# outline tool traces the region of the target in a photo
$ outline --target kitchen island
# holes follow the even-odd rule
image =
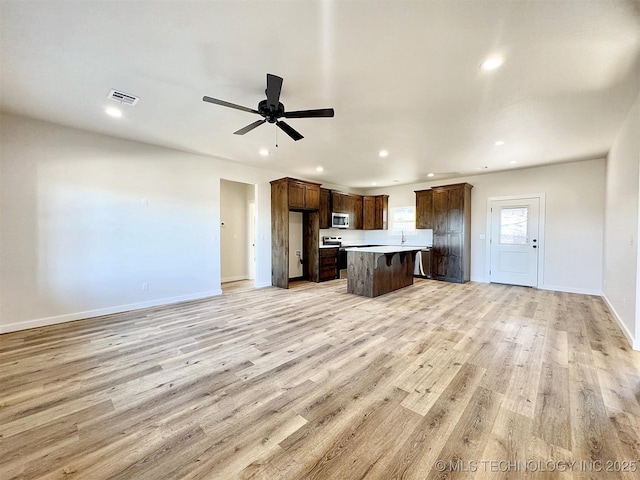
[[[423,247],[393,246],[374,246],[376,247],[347,248],[347,292],[368,297],[375,297],[413,284],[414,262],[416,252],[420,251]]]

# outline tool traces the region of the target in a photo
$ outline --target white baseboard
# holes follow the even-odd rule
[[[241,276],[236,276],[226,277],[221,279],[221,283],[233,282],[236,281],[245,280],[249,280],[248,276],[244,275],[239,275]]]
[[[582,294],[587,295],[602,296],[602,292],[598,290],[584,289],[559,286],[545,284],[537,288],[544,290],[548,290],[561,292],[568,293]]]
[[[612,312],[614,318],[618,324],[620,328],[634,350],[640,351],[640,338],[638,339],[635,338],[632,332],[629,331],[628,328],[621,319],[621,318],[607,297],[603,293],[602,297],[610,311]]]
[[[533,287],[543,290],[557,291],[560,292],[582,294],[587,295],[602,296],[602,292],[598,290],[586,289],[575,288],[544,284],[544,285],[537,287]],[[471,278],[471,281],[482,283],[492,283],[483,278]]]
[[[0,334],[40,327],[84,319],[94,317],[158,306],[192,300],[196,300],[213,296],[217,296],[222,294],[222,289],[215,290],[180,296],[157,299],[148,301],[105,308],[73,313],[50,317],[35,319],[15,323],[0,325]]]

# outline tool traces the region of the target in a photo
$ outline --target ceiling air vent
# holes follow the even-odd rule
[[[108,99],[112,100],[132,106],[135,106],[139,100],[139,97],[138,97],[115,90],[112,89],[108,95]]]

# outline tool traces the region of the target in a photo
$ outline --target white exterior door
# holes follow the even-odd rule
[[[538,283],[538,261],[540,249],[539,228],[540,206],[540,199],[536,197],[503,200],[495,200],[491,202],[490,257],[490,282],[536,287]]]

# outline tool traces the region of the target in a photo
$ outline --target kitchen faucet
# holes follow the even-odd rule
[[[401,245],[404,245],[406,241],[406,236],[405,238],[404,232],[405,231],[401,230]]]

